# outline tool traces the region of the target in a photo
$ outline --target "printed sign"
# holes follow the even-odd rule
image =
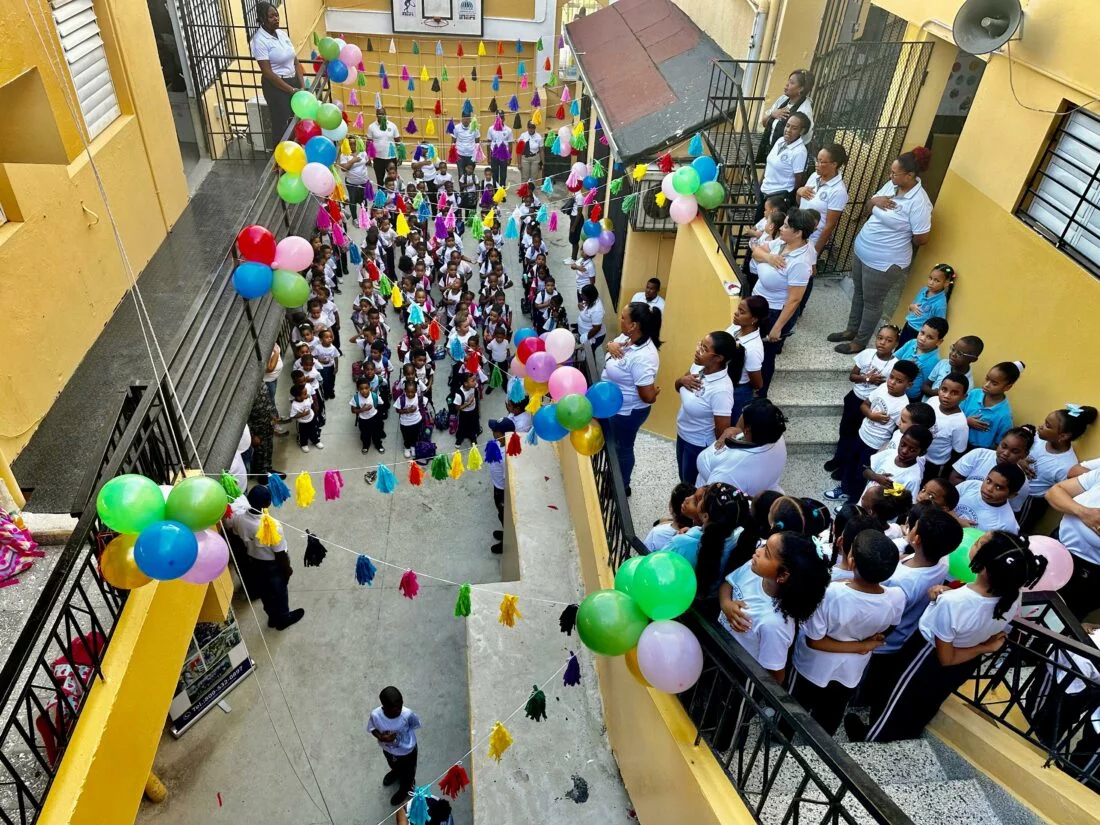
[[[482,0],[393,0],[392,7],[393,32],[429,36],[458,36],[481,37],[483,32]]]
[[[231,609],[227,621],[220,623],[197,623],[174,697],[169,709],[170,729],[174,736],[179,737],[253,670],[254,664],[249,655],[233,612]]]

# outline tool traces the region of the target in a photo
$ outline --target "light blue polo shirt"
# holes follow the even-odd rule
[[[919,373],[906,393],[910,401],[918,401],[921,397],[921,387],[939,361],[939,355],[937,350],[926,353],[917,353],[917,339],[913,339],[903,344],[893,355],[898,360],[909,360],[914,362],[918,365]]]
[[[991,407],[984,407],[984,390],[980,387],[970,391],[959,407],[968,418],[976,416],[991,425],[985,432],[970,428],[969,443],[970,447],[980,447],[995,449],[1004,435],[1013,425],[1012,412],[1007,396],[1000,402]]]

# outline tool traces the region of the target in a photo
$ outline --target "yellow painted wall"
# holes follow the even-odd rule
[[[769,103],[782,94],[784,85],[792,70],[810,68],[818,36],[826,0],[787,0],[782,5],[782,12],[777,25],[777,36],[774,49],[766,56],[776,62],[767,87],[766,96]]]
[[[648,279],[655,276],[662,281],[661,295],[667,296],[669,275],[676,235],[672,233],[658,232],[638,232],[628,229],[620,286],[618,309],[622,308],[635,293],[643,290]],[[607,298],[610,294],[603,276],[602,267],[598,267],[597,286],[608,310],[604,320],[610,337],[619,335],[618,315]]]
[[[762,3],[745,0],[726,0],[722,3],[711,0],[673,0],[673,2],[689,16],[695,24],[713,39],[721,49],[734,58],[747,56],[749,52],[755,14],[754,6],[768,6],[767,2]],[[777,0],[776,5],[781,5],[782,0]]]
[[[130,285],[78,129],[68,109],[62,84],[72,90],[66,69],[55,70],[23,3],[0,4],[0,31],[5,32],[5,46],[0,51],[0,88],[10,83],[25,84],[30,73],[40,91],[25,97],[34,108],[28,122],[54,125],[56,137],[42,137],[53,148],[28,162],[0,163],[0,197],[12,222],[0,227],[0,267],[11,340],[51,342],[35,358],[34,368],[10,368],[0,373],[0,446],[9,458],[17,456]],[[123,115],[91,142],[91,151],[104,183],[130,264],[139,273],[184,209],[188,196],[168,101],[159,68],[148,10],[144,0],[99,0],[95,5]],[[46,2],[31,0],[39,28],[47,38],[55,36]]]

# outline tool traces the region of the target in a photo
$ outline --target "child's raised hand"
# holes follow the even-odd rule
[[[979,416],[969,416],[966,420],[969,428],[982,432],[988,431],[990,427],[989,423],[985,421]]]

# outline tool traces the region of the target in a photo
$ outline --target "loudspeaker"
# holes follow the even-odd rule
[[[952,29],[955,42],[963,51],[976,55],[986,54],[996,50],[1014,37],[1022,23],[1023,15],[1019,0],[967,0],[959,10],[955,18]]]

